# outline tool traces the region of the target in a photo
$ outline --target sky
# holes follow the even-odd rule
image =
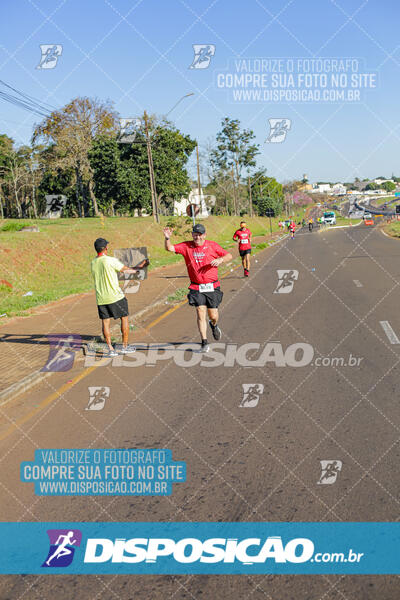
[[[168,116],[180,130],[198,141],[201,153],[214,140],[224,117],[239,119],[242,127],[253,130],[260,147],[258,165],[280,181],[302,178],[305,173],[311,181],[350,181],[355,178],[400,175],[399,155],[400,137],[399,108],[400,75],[399,2],[392,0],[195,0],[2,0],[0,8],[0,80],[58,109],[78,95],[113,101],[122,118],[141,116],[145,108],[150,113]],[[17,144],[29,143],[34,125],[41,118],[0,99],[0,132],[11,136]],[[40,68],[42,53],[40,45],[62,45],[61,53],[49,68]],[[274,125],[278,120],[283,128],[280,135]]]

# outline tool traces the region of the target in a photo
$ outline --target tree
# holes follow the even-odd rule
[[[117,115],[114,111],[112,103],[103,103],[95,99],[84,97],[77,97],[60,110],[54,111],[39,124],[35,127],[32,140],[36,142],[39,138],[54,144],[52,170],[72,168],[74,172],[77,198],[78,203],[81,196],[83,203],[83,216],[88,216],[89,206],[86,190],[91,201],[94,213],[99,214],[97,203],[93,189],[93,173],[89,157],[89,153],[95,138],[102,135],[111,137],[116,135],[118,128]]]
[[[196,146],[196,142],[187,135],[183,134],[170,123],[164,121],[160,126],[156,127],[151,137],[152,143],[153,160],[155,173],[155,180],[158,204],[162,201],[174,200],[189,193],[191,185],[186,166],[190,156]]]
[[[280,214],[283,209],[284,196],[283,191],[283,187],[274,177],[267,177],[262,171],[253,175],[253,180],[255,179],[252,189],[253,201],[259,215],[265,214],[265,207],[273,209],[275,214]],[[267,204],[263,201],[266,200]]]
[[[188,160],[196,145],[195,141],[181,132],[168,121],[157,122],[155,116],[149,118],[149,128],[155,177],[155,183],[158,205],[162,204],[162,212],[170,212],[174,201],[187,194],[191,188],[191,184],[186,167]],[[121,179],[125,194],[129,194],[131,207],[151,212],[151,201],[146,140],[143,132],[138,132],[133,144],[120,144],[120,155],[122,171]]]
[[[38,175],[37,152],[28,146],[22,146],[18,149],[14,149],[13,140],[5,136],[0,136],[0,212],[4,218],[4,212],[9,216],[25,217],[28,210],[33,209],[34,217],[38,216],[35,198],[35,192],[38,181]]]
[[[394,191],[396,188],[396,184],[391,181],[387,181],[383,183],[382,182],[381,188],[385,189],[388,192]]]
[[[231,170],[234,187],[234,211],[236,216],[238,213],[238,200],[237,195],[240,185],[240,180],[243,170],[256,166],[256,162],[255,157],[260,153],[258,144],[253,143],[255,136],[253,131],[248,129],[240,130],[240,121],[236,119],[230,119],[227,117],[223,119],[221,124],[222,128],[216,137],[217,145],[211,153],[210,160],[213,170],[220,171],[225,175]]]
[[[95,139],[88,154],[93,173],[94,185],[94,192],[102,213],[110,213],[114,216],[116,211],[123,203],[124,191],[125,193],[124,184],[123,169],[121,165],[120,152],[116,138],[102,135]]]
[[[258,216],[264,216],[268,214],[268,216],[277,216],[281,211],[281,205],[277,199],[271,197],[265,196],[258,199],[257,206]],[[273,214],[269,215],[268,213],[271,211]]]
[[[374,182],[372,181],[366,185],[365,190],[375,190],[380,189],[380,186]]]

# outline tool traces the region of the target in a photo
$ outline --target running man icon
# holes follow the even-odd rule
[[[81,530],[48,530],[47,533],[50,540],[50,548],[46,559],[42,566],[43,567],[65,567],[70,565],[73,559],[75,550],[74,546],[80,546],[82,535]]]

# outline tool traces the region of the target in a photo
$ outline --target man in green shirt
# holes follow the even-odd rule
[[[127,300],[119,285],[117,272],[136,273],[138,270],[123,265],[117,258],[108,256],[108,250],[107,246],[109,242],[103,238],[99,238],[93,243],[98,256],[91,263],[91,270],[94,280],[99,317],[102,321],[102,332],[108,346],[109,350],[108,356],[118,356],[111,343],[110,322],[111,318],[120,319],[123,346],[120,351],[123,355],[135,352],[135,347],[128,345],[129,327],[128,317],[129,313]]]

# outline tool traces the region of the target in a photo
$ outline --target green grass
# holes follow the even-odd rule
[[[94,287],[90,271],[90,262],[95,256],[93,242],[98,237],[104,237],[110,241],[109,249],[112,256],[114,248],[147,246],[150,260],[150,270],[182,261],[181,257],[165,251],[162,230],[167,224],[172,225],[174,231],[172,241],[177,242],[191,238],[191,220],[184,217],[161,217],[161,225],[154,224],[152,217],[136,218],[105,218],[103,227],[99,218],[50,220],[46,219],[24,221],[16,220],[0,220],[0,314],[5,313],[9,316],[26,315],[28,309],[74,294],[91,291]],[[210,217],[204,221],[207,231],[207,237],[216,241],[227,250],[237,246],[232,240],[233,233],[239,226],[241,217]],[[251,218],[246,216],[245,220],[254,237],[270,235],[270,222],[268,218],[260,217]],[[40,232],[20,232],[20,228],[31,225],[39,225]],[[279,218],[271,219],[273,233],[279,230]],[[296,222],[302,218],[303,210],[299,209],[295,214]],[[12,288],[1,284],[2,279],[10,283]],[[28,291],[33,291],[33,296],[22,297]]]
[[[19,231],[22,229],[31,225],[32,224],[28,222],[24,222],[14,221],[11,220],[7,222],[2,226],[0,231],[5,231],[3,232],[12,231]]]
[[[169,295],[167,299],[168,303],[175,303],[173,304],[180,302],[185,299],[188,293],[188,291],[187,287],[183,288],[179,288],[171,295]]]
[[[400,222],[397,221],[392,223],[388,224],[384,227],[384,231],[389,235],[396,238],[400,238]]]

